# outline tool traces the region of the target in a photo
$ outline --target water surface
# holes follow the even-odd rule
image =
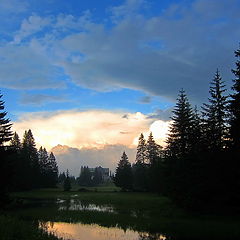
[[[117,227],[111,227],[109,228],[100,226],[96,224],[69,223],[61,222],[40,222],[39,226],[46,231],[64,239],[75,240],[166,240],[166,237],[160,234],[154,233],[156,234],[152,234],[145,232],[139,232],[128,229],[124,230]]]

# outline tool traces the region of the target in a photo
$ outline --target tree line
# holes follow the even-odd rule
[[[184,90],[180,90],[173,112],[172,121],[169,132],[166,142],[168,146],[164,149],[156,144],[151,133],[146,143],[142,133],[139,138],[135,163],[131,165],[125,152],[123,154],[117,166],[114,180],[116,185],[125,190],[149,191],[158,192],[172,199],[181,206],[192,209],[228,209],[240,210],[238,206],[240,199],[240,107],[240,49],[235,51],[236,63],[236,68],[231,70],[234,76],[231,94],[226,94],[227,89],[224,82],[221,77],[219,70],[217,70],[210,85],[208,102],[203,104],[200,111],[192,107]]]
[[[1,99],[3,95],[0,95],[0,157],[1,155],[0,166],[1,171],[0,178],[0,205],[7,201],[8,201],[8,195],[9,191],[15,191],[26,190],[45,187],[56,187],[58,176],[58,168],[55,157],[53,153],[48,154],[45,148],[41,147],[37,151],[35,140],[30,129],[25,131],[22,141],[20,139],[17,133],[13,133],[11,129],[12,125],[9,118],[6,117],[7,113],[4,109],[4,101]]]

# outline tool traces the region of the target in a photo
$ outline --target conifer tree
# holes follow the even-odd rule
[[[227,129],[226,123],[227,119],[227,96],[223,95],[226,89],[218,70],[217,70],[213,80],[211,83],[209,92],[211,96],[208,98],[209,102],[208,104],[204,104],[202,108],[203,112],[204,129],[205,141],[207,148],[213,150],[217,151],[221,151],[225,145]]]
[[[11,130],[11,128],[12,124],[11,124],[9,119],[7,118],[6,117],[7,113],[8,112],[4,111],[4,101],[1,100],[1,99],[3,95],[0,94],[0,147],[4,145],[3,144],[11,140],[13,134]]]
[[[132,189],[132,182],[133,178],[132,174],[132,170],[130,162],[128,161],[128,157],[126,153],[124,151],[123,153],[116,169],[115,177],[114,178],[114,184],[115,182],[116,186],[121,187],[123,191],[130,190]]]
[[[25,184],[29,187],[39,187],[40,185],[40,171],[38,159],[38,153],[36,147],[35,141],[31,130],[30,129],[27,131],[25,131],[23,139],[22,148],[22,153],[24,168],[24,177],[26,181]]]
[[[179,94],[175,108],[173,111],[173,117],[171,118],[173,121],[172,125],[170,127],[170,132],[167,141],[168,146],[167,147],[168,153],[172,156],[179,157],[183,156],[189,152],[191,148],[192,143],[191,142],[192,131],[193,115],[192,109],[189,102],[184,90],[182,89]]]
[[[63,188],[64,186],[64,191],[70,191],[71,189],[71,183],[69,175],[69,171],[67,169],[66,176],[66,177],[64,181],[64,185]]]
[[[145,191],[147,188],[147,172],[148,168],[146,163],[147,159],[146,144],[146,142],[144,138],[144,134],[143,136],[142,132],[139,138],[137,149],[136,158],[135,164],[132,166],[133,180],[133,188],[136,190],[141,191]]]
[[[19,136],[15,131],[13,135],[13,136],[10,142],[10,144],[17,152],[21,152],[20,151],[22,147],[22,146]]]
[[[152,132],[150,132],[146,145],[146,154],[147,160],[149,164],[152,164],[159,159],[160,155],[160,152],[162,148],[160,145],[156,144],[156,143],[153,137]]]
[[[139,137],[137,149],[136,158],[136,163],[145,163],[146,157],[146,142],[144,138],[144,135],[141,133],[140,137]]]
[[[232,90],[235,92],[229,97],[231,97],[230,104],[230,115],[231,113],[230,122],[230,136],[231,144],[232,146],[235,150],[240,149],[240,46],[235,52],[235,57],[237,58],[236,63],[236,68],[231,70],[234,75],[235,75],[235,79],[233,81],[233,85]]]
[[[57,164],[56,159],[53,153],[51,152],[48,159],[49,167],[50,182],[49,183],[50,187],[56,187],[58,176],[58,168]]]
[[[13,173],[13,169],[12,162],[13,164],[12,157],[12,152],[4,146],[4,143],[7,143],[10,139],[11,141],[12,134],[13,136],[11,129],[12,124],[11,124],[9,119],[7,118],[6,117],[7,113],[4,109],[4,102],[1,100],[2,96],[0,93],[0,167],[1,171],[0,178],[0,206],[1,208],[1,204],[7,201],[8,201],[8,193],[11,183]]]

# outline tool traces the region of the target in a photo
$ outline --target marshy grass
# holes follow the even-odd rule
[[[155,233],[157,232],[167,236],[171,236],[171,239],[240,239],[240,218],[236,216],[233,218],[230,216],[223,216],[192,214],[186,212],[176,206],[167,198],[156,194],[142,193],[118,192],[77,192],[79,191],[63,192],[58,189],[48,190],[43,189],[35,191],[16,193],[12,196],[22,201],[22,207],[8,213],[14,216],[17,216],[25,221],[31,221],[35,219],[43,221],[62,222],[75,223],[80,222],[84,224],[97,224],[106,227],[113,227],[117,226],[122,229],[129,229],[137,231],[143,231]],[[85,204],[90,204],[112,206],[114,211],[107,211],[103,212],[86,210],[76,211],[63,210],[59,211],[59,207],[56,203],[56,199],[64,201],[68,204],[71,200]]]

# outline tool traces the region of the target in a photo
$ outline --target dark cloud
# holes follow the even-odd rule
[[[141,98],[140,98],[139,102],[144,104],[148,104],[151,103],[152,99],[150,96],[145,96]]]
[[[56,96],[44,94],[23,94],[21,97],[20,102],[21,104],[26,105],[42,105],[53,102],[57,103],[58,102],[65,102],[69,101],[66,97],[62,96]]]
[[[172,115],[173,108],[170,108],[166,110],[158,109],[156,109],[153,113],[149,114],[147,118],[150,119],[158,119],[166,121],[169,121]]]
[[[93,22],[89,16],[62,16],[60,29],[58,16],[52,16],[49,25],[46,17],[38,17],[36,21],[28,21],[27,29],[31,32],[21,29],[15,33],[18,38],[19,45],[1,45],[0,54],[5,57],[0,59],[1,86],[15,88],[34,88],[61,87],[64,82],[59,80],[68,78],[77,85],[100,91],[110,91],[114,89],[127,88],[144,91],[146,94],[166,97],[174,101],[180,88],[184,88],[188,94],[190,99],[195,101],[195,103],[202,102],[208,94],[208,88],[215,71],[218,67],[224,79],[230,86],[232,77],[231,72],[235,60],[233,52],[237,48],[240,37],[239,18],[240,5],[237,0],[201,0],[187,1],[189,4],[172,4],[159,15],[146,17],[142,12],[142,6],[148,1],[138,0],[127,0],[123,5],[111,7],[111,12],[108,20],[113,21],[110,29],[102,23]],[[48,30],[39,37],[35,31],[37,29],[35,25],[40,22]],[[27,34],[29,39],[21,44],[21,39]],[[69,26],[69,32],[61,32]],[[35,35],[29,37],[33,29]]]

